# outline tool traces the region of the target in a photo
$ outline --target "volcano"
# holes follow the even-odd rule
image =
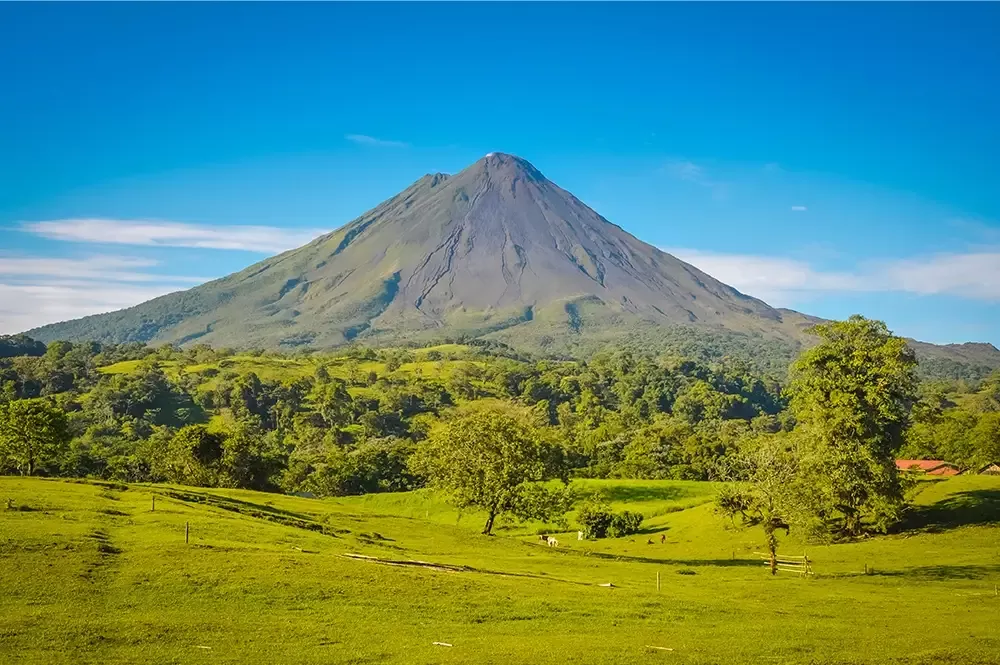
[[[567,340],[612,339],[628,329],[683,325],[700,329],[753,335],[799,346],[812,319],[793,311],[774,308],[719,281],[695,267],[632,236],[552,182],[526,160],[505,153],[491,153],[457,174],[427,174],[397,195],[344,226],[301,247],[267,259],[235,274],[123,310],[43,327],[28,333],[42,340],[83,339],[112,342],[191,343],[248,347],[331,347],[355,340],[390,341],[492,336],[516,345],[564,347]]]

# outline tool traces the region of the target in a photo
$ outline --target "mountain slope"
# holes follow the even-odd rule
[[[455,176],[429,175],[351,223],[300,248],[263,261],[233,275],[122,311],[54,325],[32,331],[42,339],[86,337],[112,341],[188,342],[261,344],[340,343],[362,334],[431,330],[482,332],[532,320],[538,314],[563,322],[568,332],[599,319],[634,318],[657,322],[726,324],[738,319],[741,327],[758,328],[782,323],[782,314],[761,301],[742,294],[688,264],[642,242],[612,224],[550,181],[523,159],[498,153],[489,155]]]
[[[429,175],[350,223],[299,248],[265,260],[233,275],[117,312],[42,327],[29,333],[42,340],[63,339],[190,343],[269,347],[332,346],[356,339],[393,340],[452,335],[491,336],[536,348],[567,349],[592,341],[613,340],[625,331],[661,329],[663,325],[704,327],[783,343],[791,350],[798,348],[812,319],[788,310],[779,310],[722,283],[698,269],[635,238],[550,181],[524,159],[493,152],[456,175]]]

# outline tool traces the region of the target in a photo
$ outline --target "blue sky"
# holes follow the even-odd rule
[[[857,312],[884,319],[899,333],[935,342],[1000,341],[1000,4],[451,4],[0,4],[0,333],[114,308],[222,275],[343,224],[428,172],[455,172],[492,150],[517,153],[621,227],[751,294],[816,315],[839,318]]]

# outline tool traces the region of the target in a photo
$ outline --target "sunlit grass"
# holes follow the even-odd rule
[[[575,532],[559,534],[560,548],[542,547],[530,527],[511,528],[492,538],[479,535],[480,516],[458,513],[429,492],[319,500],[234,490],[102,485],[55,480],[0,478],[0,662],[5,663],[584,663],[997,663],[1000,598],[993,593],[1000,580],[1000,478],[960,477],[922,488],[911,532],[846,544],[816,545],[794,534],[780,545],[786,553],[810,553],[816,577],[770,576],[751,553],[760,546],[757,532],[732,530],[713,510],[711,485],[662,481],[585,481],[582,485],[607,492],[614,505],[649,514],[643,533],[628,538],[588,542],[576,541]],[[342,556],[352,553],[394,560],[417,560],[467,567],[463,573],[381,565]],[[190,524],[190,544],[184,542],[184,523]]]

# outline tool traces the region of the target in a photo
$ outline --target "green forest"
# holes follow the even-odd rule
[[[20,335],[0,339],[0,474],[82,477],[125,482],[159,482],[333,496],[416,489],[444,475],[435,464],[470,427],[505,427],[544,448],[545,463],[521,480],[608,478],[754,481],[762,468],[779,469],[778,457],[795,452],[793,475],[778,482],[784,488],[804,481],[826,504],[809,507],[809,520],[844,533],[887,529],[899,519],[904,487],[892,463],[895,457],[944,459],[969,470],[1000,460],[1000,371],[981,381],[918,381],[913,353],[881,323],[854,316],[850,321],[816,327],[824,342],[802,353],[783,380],[759,376],[746,363],[726,357],[713,365],[677,356],[656,356],[630,351],[597,354],[585,360],[536,359],[496,342],[455,343],[419,348],[348,348],[332,353],[281,353],[191,347],[55,342],[45,345]],[[509,505],[506,512],[545,517],[544,504],[559,505],[558,496],[534,497],[529,507]],[[734,486],[727,508],[747,519],[752,496]]]

